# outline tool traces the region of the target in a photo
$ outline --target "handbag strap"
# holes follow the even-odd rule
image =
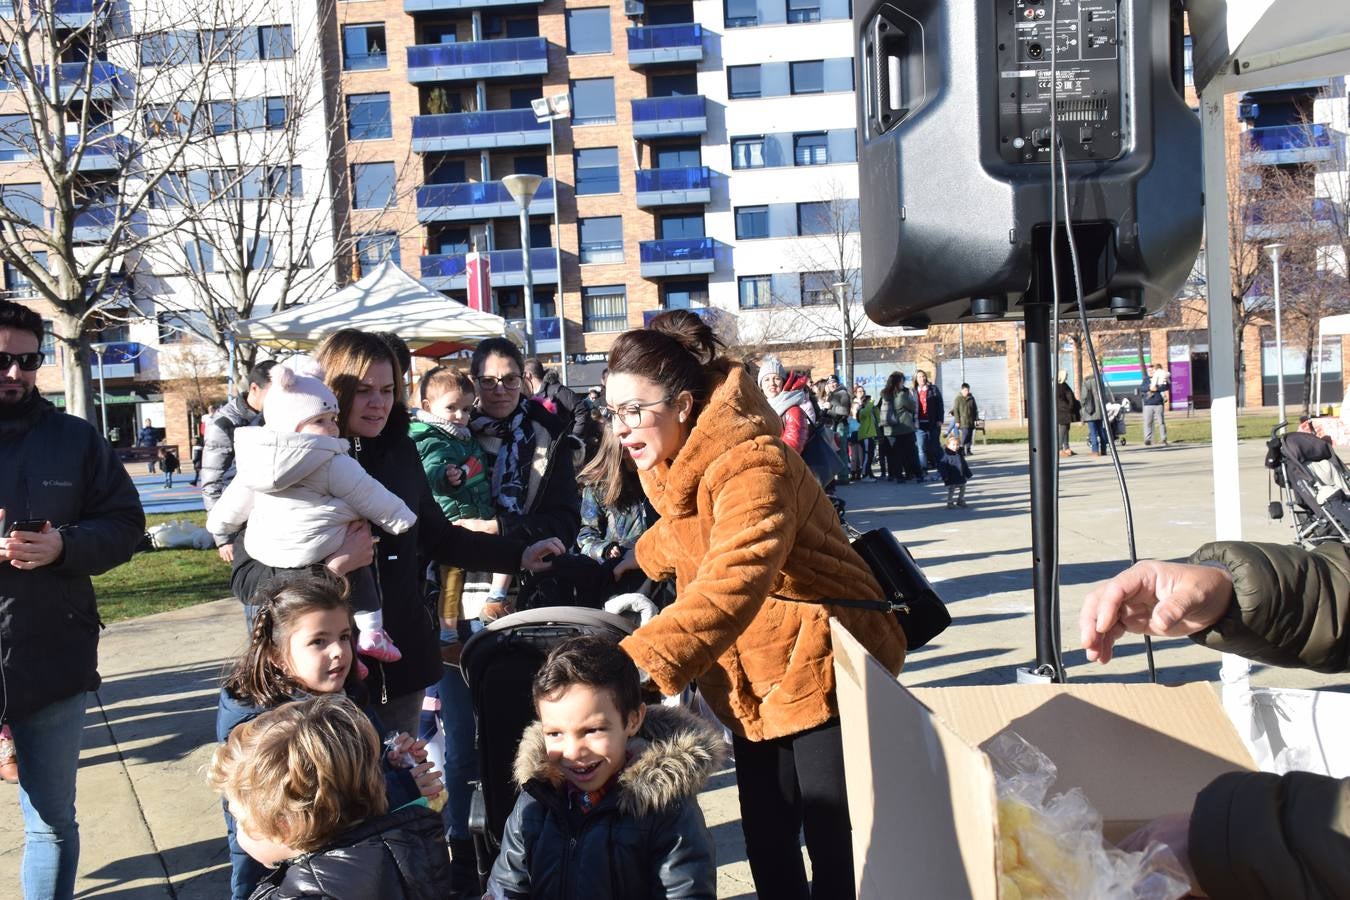
[[[910,605],[906,602],[896,602],[884,600],[857,600],[824,598],[816,599],[794,598],[771,592],[770,597],[781,601],[825,605],[831,605],[872,610],[879,612],[894,613],[899,612],[910,613]]]

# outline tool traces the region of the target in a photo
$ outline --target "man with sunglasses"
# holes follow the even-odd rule
[[[75,817],[75,784],[87,692],[97,687],[96,654],[100,625],[91,578],[128,560],[144,531],[145,519],[134,485],[109,444],[87,421],[59,412],[35,387],[42,362],[42,318],[26,306],[0,299],[0,522],[0,674],[0,717],[11,727],[19,768],[20,802],[25,828],[22,880],[25,899],[73,897],[80,840]]]

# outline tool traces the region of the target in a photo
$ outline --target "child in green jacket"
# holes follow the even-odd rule
[[[472,382],[465,372],[440,365],[424,374],[419,384],[420,408],[409,428],[434,496],[449,521],[495,520],[496,510],[492,500],[490,479],[491,463],[467,426],[475,394]],[[480,611],[464,609],[463,602],[465,570],[442,566],[440,610],[443,641],[453,643],[449,636],[455,633],[460,619],[477,618]],[[489,599],[505,597],[511,578],[506,575],[493,575]]]

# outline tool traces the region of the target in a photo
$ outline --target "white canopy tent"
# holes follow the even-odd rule
[[[1215,490],[1215,537],[1223,541],[1242,538],[1237,447],[1237,422],[1234,339],[1228,239],[1229,218],[1224,98],[1227,94],[1305,80],[1325,78],[1350,72],[1350,3],[1340,0],[1188,0],[1192,39],[1194,80],[1201,99],[1205,199],[1207,296],[1212,400],[1213,475]]]
[[[279,348],[298,350],[313,348],[330,332],[343,328],[398,333],[414,351],[436,348],[449,352],[454,349],[472,347],[484,339],[505,335],[520,343],[520,335],[502,317],[468,307],[423,284],[390,261],[385,261],[364,277],[327,298],[254,319],[237,321],[232,327],[237,339]]]
[[[1313,400],[1314,410],[1321,409],[1321,400],[1322,360],[1323,339],[1327,336],[1342,336],[1350,333],[1350,313],[1323,317],[1319,320],[1318,331],[1317,352],[1314,358]]]

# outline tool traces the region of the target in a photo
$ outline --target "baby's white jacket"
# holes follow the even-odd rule
[[[371,476],[348,453],[348,441],[323,435],[273,432],[262,426],[246,426],[234,430],[236,475],[208,515],[207,528],[213,535],[232,535],[247,524],[243,542],[250,557],[275,568],[294,568],[321,562],[341,547],[349,523],[366,518],[390,534],[401,534],[412,527],[417,518],[404,502]]]

